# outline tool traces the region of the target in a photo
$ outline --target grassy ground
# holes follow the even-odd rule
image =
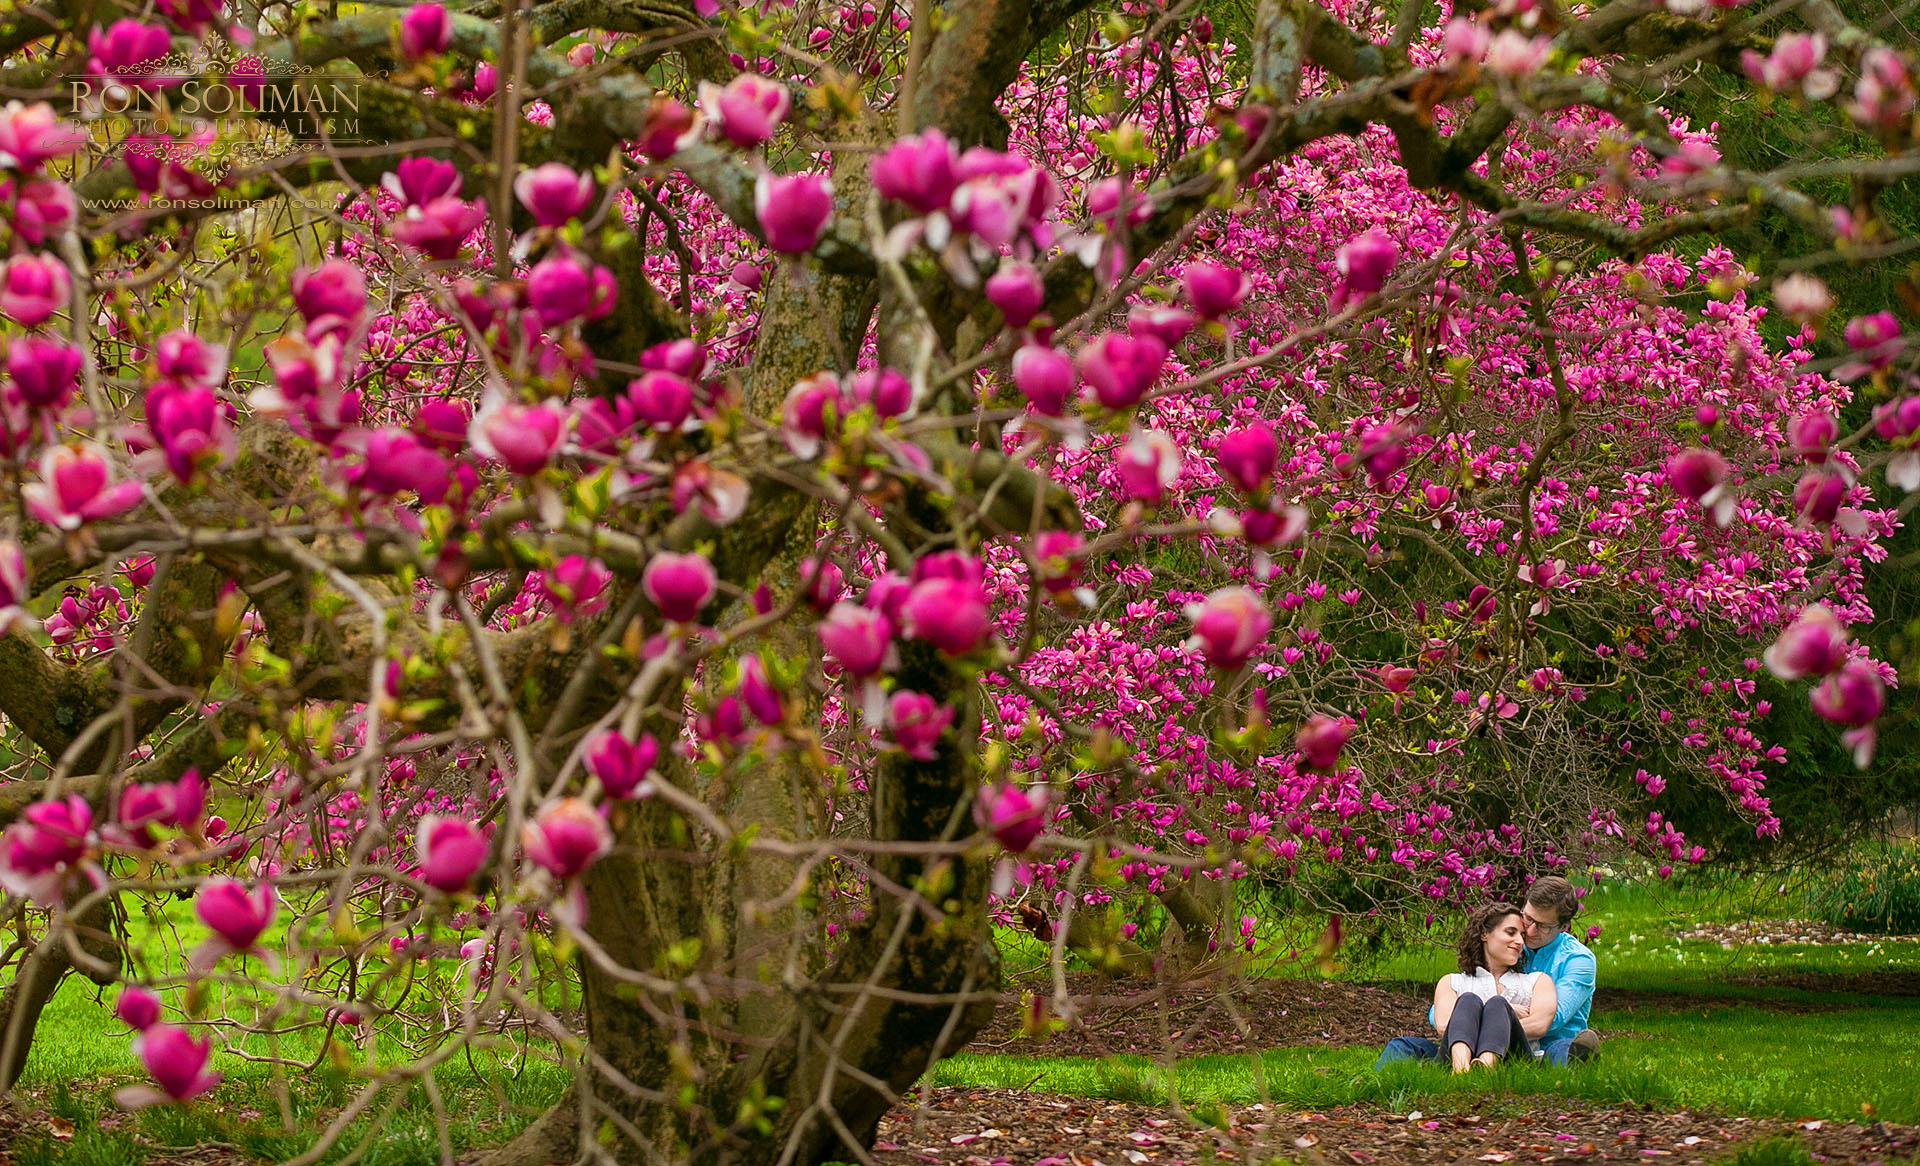
[[[1699,1008],[1593,1016],[1608,1039],[1601,1062],[1572,1069],[1522,1066],[1459,1082],[1433,1066],[1401,1065],[1373,1073],[1374,1048],[1296,1048],[1157,1064],[1141,1058],[1086,1059],[963,1055],[940,1064],[930,1078],[936,1084],[1028,1088],[1141,1102],[1248,1103],[1262,1099],[1307,1108],[1371,1101],[1398,1109],[1527,1104],[1534,1094],[1722,1109],[1755,1115],[1920,1122],[1920,1100],[1909,1083],[1920,1078],[1920,998],[1825,994],[1792,987],[1728,983],[1730,976],[1784,972],[1847,973],[1920,969],[1920,944],[1885,942],[1840,945],[1721,948],[1716,942],[1675,940],[1672,932],[1688,924],[1803,915],[1799,887],[1697,883],[1691,886],[1598,891],[1580,922],[1604,927],[1597,948],[1603,985],[1700,997]],[[405,1059],[398,1045],[323,1047],[316,1030],[289,1037],[278,1052],[311,1063],[311,1070],[281,1070],[231,1054],[216,1061],[228,1078],[208,1103],[125,1116],[111,1107],[111,1087],[139,1078],[128,1040],[90,984],[70,979],[48,1009],[21,1084],[57,1117],[74,1123],[72,1140],[28,1134],[8,1148],[15,1162],[104,1166],[139,1161],[136,1134],[149,1145],[186,1146],[225,1143],[265,1159],[289,1158],[312,1143],[312,1132],[353,1099],[376,1067]],[[559,1095],[567,1076],[552,1061],[501,1040],[442,1066],[434,1078],[456,1147],[497,1143]],[[374,1104],[326,1161],[340,1158],[369,1131],[381,1130],[363,1161],[380,1166],[436,1162],[438,1150],[433,1101],[418,1083]],[[1449,968],[1446,952],[1410,951],[1382,966],[1340,974],[1355,979],[1428,981]],[[1798,1015],[1777,1010],[1781,1003],[1845,1005],[1841,1010]],[[272,1051],[254,1042],[240,1051],[262,1057]]]

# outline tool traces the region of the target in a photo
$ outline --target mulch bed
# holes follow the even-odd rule
[[[1851,932],[1819,921],[1777,920],[1736,921],[1729,923],[1704,923],[1674,933],[1676,939],[1717,942],[1725,949],[1749,944],[1770,945],[1816,945],[1920,941],[1920,935],[1894,935]]]
[[[1159,1056],[1177,1038],[1181,1055],[1192,1056],[1281,1047],[1383,1045],[1392,1037],[1425,1032],[1432,985],[1405,981],[1369,985],[1327,980],[1199,980],[1164,986],[1148,981],[1117,981],[1084,973],[1067,977],[1074,1019],[1043,1042],[1024,1035],[1020,997],[1006,996],[993,1021],[967,1048],[976,1052],[1013,1052],[1062,1056],[1125,1053]],[[1596,992],[1595,1012],[1668,1012],[1739,1006],[1802,1014],[1839,1010],[1840,1004],[1769,1000],[1730,1000],[1683,994],[1606,988]],[[1799,977],[1816,982],[1787,984],[1772,978],[1767,983],[1837,992],[1920,994],[1920,973],[1875,973],[1874,988],[1853,983],[1858,977]],[[1916,982],[1904,993],[1890,986],[1903,978]]]
[[[1849,973],[1809,973],[1785,971],[1771,971],[1762,973],[1743,974],[1726,977],[1729,983],[1801,989],[1805,991],[1858,995],[1901,996],[1920,996],[1920,972],[1899,971]]]
[[[1398,1113],[1372,1106],[1344,1106],[1318,1113],[1255,1105],[1227,1113],[1225,1130],[1181,1121],[1166,1108],[993,1089],[934,1089],[922,1110],[916,1096],[884,1118],[873,1157],[885,1166],[950,1163],[962,1166],[1179,1166],[1225,1160],[1260,1161],[1272,1156],[1313,1165],[1366,1166],[1373,1163],[1479,1163],[1569,1161],[1659,1161],[1680,1164],[1705,1163],[1728,1154],[1730,1146],[1778,1135],[1796,1139],[1820,1162],[1857,1166],[1913,1160],[1920,1142],[1920,1127],[1736,1118],[1710,1114],[1664,1113],[1543,1098],[1522,1112],[1511,1099],[1497,1109],[1449,1114]]]

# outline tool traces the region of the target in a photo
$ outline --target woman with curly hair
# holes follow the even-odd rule
[[[1507,1056],[1534,1057],[1533,1043],[1551,1024],[1557,1003],[1554,981],[1544,973],[1522,973],[1517,970],[1525,945],[1521,908],[1501,900],[1481,907],[1469,917],[1458,948],[1459,972],[1443,976],[1435,986],[1433,1019],[1456,1073],[1466,1073],[1475,1063],[1490,1067]]]

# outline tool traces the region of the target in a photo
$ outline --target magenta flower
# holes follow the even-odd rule
[[[0,168],[33,174],[47,160],[69,156],[77,152],[86,141],[86,134],[77,124],[61,120],[47,101],[29,104],[13,100],[0,110]]]
[[[822,372],[798,382],[789,391],[782,408],[782,432],[788,447],[797,457],[810,458],[818,455],[824,442],[838,431],[839,422],[849,410],[840,379],[830,372]]]
[[[638,422],[635,406],[627,396],[610,399],[595,397],[574,403],[575,438],[580,450],[605,454],[614,453],[621,439],[627,436]]]
[[[0,314],[29,329],[38,327],[68,303],[72,286],[67,268],[51,257],[33,253],[24,253],[5,264],[4,281],[0,283]]]
[[[1110,333],[1096,338],[1080,351],[1076,363],[1080,377],[1093,389],[1094,395],[1101,405],[1114,410],[1129,408],[1139,403],[1157,378],[1169,355],[1167,346],[1156,337]]]
[[[1911,77],[1902,58],[1890,49],[1876,45],[1866,49],[1860,56],[1860,76],[1853,99],[1845,104],[1846,112],[1859,123],[1885,131],[1899,130],[1916,103],[1916,96]]]
[[[1828,468],[1814,468],[1804,474],[1796,484],[1793,501],[1796,512],[1811,525],[1824,525],[1832,523],[1838,516],[1852,489],[1852,481],[1848,474]]]
[[[805,254],[819,242],[833,213],[833,189],[830,179],[824,174],[806,173],[787,175],[761,173],[756,185],[755,212],[768,247],[784,254]]]
[[[1026,327],[1045,304],[1045,286],[1040,271],[1030,263],[1016,259],[1006,259],[985,283],[985,294],[989,302],[1001,312],[1008,327],[1017,329]]]
[[[122,793],[118,812],[120,840],[145,849],[155,844],[149,828],[157,826],[191,831],[198,827],[206,807],[206,785],[196,767],[190,767],[174,782],[129,785]]]
[[[1827,460],[1829,449],[1838,436],[1837,420],[1827,411],[1815,411],[1796,416],[1787,424],[1787,436],[1792,452],[1810,464],[1819,465]]]
[[[31,595],[31,579],[23,550],[19,544],[11,540],[0,540],[0,635],[18,627],[32,628],[36,621],[20,607]]]
[[[594,612],[601,606],[601,598],[612,577],[611,572],[598,559],[576,554],[563,557],[541,575],[539,586],[544,597],[553,605],[558,619],[563,623]]]
[[[782,699],[762,658],[756,654],[747,654],[740,658],[737,693],[741,701],[755,718],[769,726],[778,726],[785,719]]]
[[[658,742],[650,735],[643,734],[637,741],[631,741],[616,731],[607,729],[592,739],[583,757],[588,772],[598,779],[609,796],[626,801],[652,795],[651,779],[659,754]]]
[[[704,81],[700,87],[700,103],[709,121],[726,140],[744,148],[751,148],[768,140],[790,111],[791,98],[787,89],[780,83],[752,73],[741,73],[722,87]]]
[[[983,786],[976,796],[973,812],[977,826],[991,834],[1008,851],[1019,854],[1027,851],[1044,831],[1048,814],[1047,798],[1032,796],[1015,785]]]
[[[650,371],[628,383],[626,397],[638,419],[654,430],[668,432],[680,429],[691,416],[694,398],[694,387],[685,377],[664,371]]]
[[[1248,292],[1246,277],[1239,270],[1207,262],[1196,262],[1188,265],[1183,273],[1183,290],[1197,315],[1209,320],[1216,320],[1238,309]]]
[[[1857,358],[1835,369],[1835,377],[1846,382],[1888,368],[1905,348],[1897,318],[1890,312],[1883,312],[1853,318],[1843,328],[1843,337]]]
[[[1837,92],[1841,78],[1836,70],[1818,68],[1827,53],[1827,40],[1820,32],[1786,32],[1778,37],[1769,56],[1763,58],[1753,49],[1743,50],[1740,55],[1742,70],[1751,81],[1779,94],[1798,89],[1812,100],[1825,100]]]
[[[693,110],[680,102],[657,92],[652,99],[637,144],[647,157],[657,160],[666,160],[691,143],[699,136],[700,124]]]
[[[135,19],[122,19],[105,28],[96,25],[88,33],[88,48],[91,56],[86,66],[89,73],[141,89],[156,89],[172,82],[176,78],[163,77],[144,66],[166,56],[170,50],[170,36],[163,25],[149,25]]]
[[[1032,555],[1039,565],[1038,579],[1044,589],[1055,595],[1070,592],[1077,587],[1085,560],[1079,556],[1085,542],[1081,535],[1072,531],[1048,530],[1037,533],[1031,544]]]
[[[816,610],[823,613],[832,608],[846,592],[845,573],[837,563],[830,559],[823,561],[811,560],[802,564],[799,572],[805,591],[803,599]]]
[[[116,1002],[115,1013],[118,1019],[136,1032],[142,1032],[160,1021],[162,1013],[161,1000],[150,991],[136,986],[127,986],[121,993]]]
[[[1824,317],[1833,308],[1835,301],[1826,284],[1818,277],[1805,273],[1795,273],[1778,280],[1773,288],[1775,304],[1779,310],[1802,325],[1812,323]]]
[[[162,335],[154,346],[154,358],[159,371],[163,377],[209,388],[219,388],[224,382],[228,365],[228,354],[225,346],[206,342],[191,332],[183,330],[174,330]]]
[[[1823,604],[1807,606],[1763,653],[1763,661],[1774,676],[1786,682],[1809,676],[1826,676],[1838,670],[1848,659],[1849,638],[1845,627],[1829,607]]]
[[[559,408],[549,403],[526,405],[496,397],[493,404],[477,414],[470,428],[470,441],[474,449],[483,455],[502,464],[512,473],[523,476],[533,475],[546,468],[562,446],[566,416]]]
[[[671,373],[697,383],[706,370],[707,353],[705,347],[689,337],[653,344],[642,351],[638,359],[642,369]]]
[[[7,370],[14,387],[27,404],[36,408],[58,410],[65,407],[75,389],[82,362],[82,353],[76,348],[63,342],[35,335],[30,335],[13,341],[7,352]]]
[[[536,263],[527,276],[526,295],[529,308],[538,314],[543,325],[560,325],[586,316],[593,310],[598,290],[591,266],[570,253],[555,253]]]
[[[1125,497],[1155,506],[1164,501],[1167,491],[1178,478],[1181,470],[1181,453],[1171,438],[1157,430],[1136,430],[1116,454],[1115,470]]]
[[[1869,726],[1883,713],[1885,701],[1885,686],[1876,667],[1865,660],[1850,659],[1837,671],[1828,676],[1813,690],[1811,701],[1815,713],[1830,722],[1855,727]]]
[[[894,691],[888,703],[887,726],[896,746],[914,760],[934,761],[939,739],[955,719],[955,710],[924,694],[903,689]]]
[[[188,483],[205,470],[220,463],[234,451],[237,440],[229,421],[226,408],[209,388],[161,380],[148,389],[145,402],[148,429],[169,470],[181,483]]]
[[[928,578],[915,584],[902,610],[905,635],[931,643],[947,656],[960,656],[972,652],[984,642],[992,630],[985,591],[977,579],[942,578]]]
[[[409,490],[427,504],[437,504],[446,497],[452,465],[415,433],[397,428],[385,428],[366,433],[364,439],[364,462],[346,470],[347,479],[370,493],[383,497],[392,497]]]
[[[1716,523],[1723,526],[1731,519],[1734,509],[1734,499],[1726,484],[1728,469],[1725,459],[1714,450],[1691,446],[1673,455],[1665,465],[1669,484],[1677,494],[1697,502],[1712,514]]]
[[[582,799],[564,798],[546,804],[522,829],[521,845],[528,859],[557,878],[571,880],[613,849],[613,836],[601,814]]]
[[[816,626],[816,634],[827,654],[837,661],[843,670],[857,678],[873,677],[894,666],[893,623],[884,612],[845,601],[833,603],[826,618]]]
[[[438,3],[416,3],[401,16],[398,36],[402,57],[410,62],[445,52],[451,41],[451,23],[446,9]]]
[[[139,1085],[125,1087],[115,1092],[116,1102],[124,1108],[137,1109],[156,1104],[185,1101],[210,1091],[222,1081],[222,1075],[206,1069],[210,1053],[210,1039],[195,1040],[183,1029],[156,1022],[140,1033],[133,1042],[133,1049],[159,1088]]]
[[[1376,424],[1368,427],[1361,433],[1356,454],[1357,459],[1366,470],[1373,487],[1380,490],[1404,466],[1409,458],[1405,432],[1400,426],[1391,424]]]
[[[1360,300],[1381,290],[1399,256],[1399,246],[1388,236],[1379,230],[1370,230],[1351,239],[1338,250],[1335,263],[1340,279],[1336,286],[1332,306],[1337,311],[1354,301]]]
[[[449,894],[466,890],[485,862],[488,854],[488,840],[473,822],[449,816],[427,815],[421,818],[415,833],[415,844],[419,867],[415,877],[435,889]]]
[[[578,173],[563,163],[549,162],[523,172],[516,177],[513,188],[517,198],[541,227],[559,227],[581,214],[592,202],[595,184],[591,175]]]
[[[72,794],[64,800],[38,802],[28,806],[0,837],[0,887],[38,903],[50,904],[56,901],[68,870],[82,862],[91,844],[93,816],[85,799]]]
[[[1117,176],[1097,180],[1086,190],[1086,205],[1088,218],[1110,230],[1118,225],[1123,201],[1128,224],[1136,226],[1144,222],[1152,213],[1152,201],[1146,192],[1125,183]]]
[[[958,183],[956,172],[957,155],[952,144],[939,128],[929,128],[920,134],[901,138],[871,161],[871,173],[875,188],[884,197],[904,203],[921,216],[947,209]]]
[[[641,582],[643,593],[669,623],[693,623],[698,621],[700,613],[717,593],[718,576],[709,560],[700,554],[662,551],[652,556],[643,572]]]
[[[1199,647],[1210,665],[1225,670],[1238,669],[1263,645],[1273,626],[1271,612],[1264,600],[1246,587],[1231,586],[1214,591],[1200,604],[1190,606],[1187,613],[1194,626],[1193,645]]]
[[[103,451],[93,445],[62,445],[48,449],[39,462],[39,479],[21,490],[30,512],[42,522],[62,530],[74,531],[88,522],[116,516],[140,504],[144,491],[140,482],[113,482],[110,467]]]
[[[78,212],[78,200],[71,187],[61,181],[46,179],[34,179],[21,184],[15,196],[14,207],[14,223],[17,234],[29,244],[40,246],[49,237],[60,234],[74,225]]]
[[[365,276],[357,265],[345,259],[336,258],[325,261],[316,268],[299,267],[291,281],[292,294],[299,312],[311,323],[354,320],[365,307],[368,295]]]
[[[401,200],[408,209],[417,209],[444,198],[460,194],[461,182],[457,168],[451,162],[424,156],[411,156],[400,161],[393,170],[382,177],[381,186]]]
[[[484,203],[467,201],[450,196],[435,199],[422,205],[410,206],[404,214],[390,222],[389,234],[397,241],[420,251],[433,260],[450,260],[457,257],[464,242],[487,217]]]
[[[1305,768],[1320,771],[1330,771],[1334,769],[1349,737],[1353,722],[1347,717],[1335,718],[1322,714],[1315,714],[1296,733],[1295,744]]]
[[[1278,460],[1279,444],[1271,429],[1265,424],[1257,423],[1249,427],[1234,431],[1222,438],[1215,450],[1222,478],[1242,492],[1249,494],[1261,494],[1269,487]]]
[[[880,418],[892,418],[906,413],[913,403],[913,386],[905,375],[890,367],[875,368],[855,373],[848,384],[848,394],[853,405],[871,405]]]
[[[1011,368],[1014,384],[1026,398],[1031,410],[1048,416],[1061,416],[1078,385],[1078,374],[1071,359],[1059,350],[1030,342],[1017,350],[1012,359]]]
[[[1139,305],[1130,310],[1127,320],[1128,334],[1134,337],[1154,340],[1170,350],[1181,342],[1192,330],[1197,322],[1193,314],[1182,309],[1169,306],[1155,306]]]
[[[195,913],[232,951],[249,950],[277,917],[277,897],[272,885],[264,883],[251,892],[236,878],[215,879],[202,887],[195,900]]]
[[[458,452],[466,447],[472,419],[470,410],[465,402],[446,399],[431,399],[422,404],[415,415],[412,427],[415,433],[428,444],[443,451]]]

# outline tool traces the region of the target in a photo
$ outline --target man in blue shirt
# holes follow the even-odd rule
[[[1551,1024],[1535,1043],[1547,1061],[1562,1065],[1591,1057],[1598,1048],[1599,1036],[1586,1026],[1595,985],[1596,963],[1593,953],[1566,930],[1580,905],[1571,883],[1558,876],[1547,876],[1534,881],[1523,904],[1521,924],[1527,949],[1519,967],[1522,972],[1544,972],[1555,983],[1557,1006]],[[1391,1039],[1374,1068],[1401,1060],[1441,1060],[1442,1052],[1436,1041],[1415,1036]]]

